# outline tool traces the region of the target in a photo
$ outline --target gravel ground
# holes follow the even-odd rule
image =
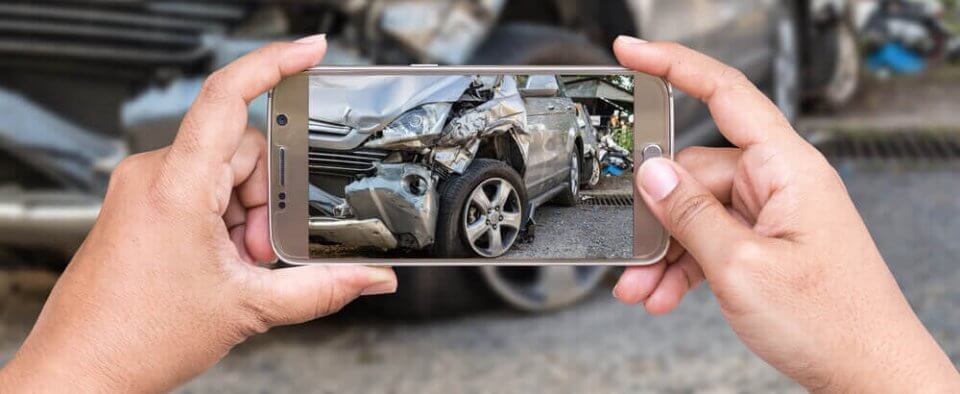
[[[630,258],[632,245],[632,212],[630,207],[614,207],[583,205],[572,207],[565,207],[552,204],[547,204],[536,209],[534,216],[536,227],[534,240],[517,244],[504,258],[526,259],[533,258],[566,258],[617,259]],[[398,257],[420,259],[429,256],[424,252],[410,251],[398,253],[397,251],[384,251],[372,248],[362,248],[338,246],[329,246],[314,244],[311,248],[311,255],[332,257],[362,256],[374,258],[394,258]],[[632,193],[632,182],[630,177],[607,177],[601,182],[596,190],[584,191],[583,195],[628,194]]]
[[[450,320],[408,323],[363,316],[336,317],[308,324],[275,329],[240,346],[219,365],[183,388],[181,392],[386,392],[405,393],[513,391],[517,392],[654,391],[683,392],[802,391],[744,348],[724,322],[709,289],[703,288],[690,295],[675,314],[659,318],[648,317],[638,308],[619,305],[604,290],[578,306],[550,314],[530,316],[501,310]],[[960,274],[956,259],[960,251],[955,235],[960,234],[960,182],[950,169],[907,170],[895,166],[879,169],[873,165],[866,169],[854,163],[837,163],[881,250],[917,312],[956,363],[960,363],[960,289]],[[0,362],[11,357],[35,318],[55,276],[44,271],[6,271],[0,277]]]

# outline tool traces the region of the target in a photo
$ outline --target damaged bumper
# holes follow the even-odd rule
[[[316,217],[310,220],[310,234],[327,242],[355,246],[371,246],[387,249],[402,247],[412,249],[421,249],[433,244],[438,211],[437,178],[432,171],[421,165],[412,163],[386,164],[381,163],[376,166],[376,176],[365,177],[347,185],[345,189],[345,202],[349,209],[336,212],[348,212],[352,217],[347,218],[325,217]]]
[[[360,220],[346,219],[336,219],[320,217],[314,217],[309,220],[309,234],[313,237],[317,237],[329,242],[349,246],[372,246],[387,250],[396,248],[398,244],[396,239],[382,221],[375,219]]]

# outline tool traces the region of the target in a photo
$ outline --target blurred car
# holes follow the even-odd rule
[[[0,103],[0,250],[12,260],[61,262],[73,252],[95,220],[111,170],[127,154],[161,147],[171,142],[178,125],[208,72],[269,41],[326,32],[330,40],[325,64],[612,64],[611,41],[620,34],[681,42],[739,68],[764,89],[792,120],[799,112],[801,100],[818,99],[839,106],[856,91],[859,61],[846,20],[846,3],[841,0],[778,1],[758,0],[562,0],[540,1],[504,0],[337,1],[333,0],[214,2],[72,0],[44,2],[2,1],[0,9]],[[423,316],[461,311],[500,300],[525,310],[547,310],[571,304],[593,292],[606,267],[487,267],[479,269],[461,268],[399,269],[402,285],[399,294],[379,300],[385,310]],[[678,146],[721,140],[703,104],[679,93],[676,105]],[[265,97],[251,104],[251,124],[265,126]]]

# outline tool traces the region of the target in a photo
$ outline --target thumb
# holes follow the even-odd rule
[[[726,209],[708,189],[701,184],[682,167],[667,159],[658,158],[645,161],[640,168],[637,177],[638,188],[643,198],[654,214],[672,235],[702,266],[705,272],[713,271],[730,258],[735,247],[756,236],[750,229],[730,215]]]
[[[297,324],[335,313],[359,296],[384,294],[396,292],[397,279],[392,269],[385,267],[371,267],[356,265],[308,265],[292,268],[287,268],[264,271],[260,289],[254,296],[263,298],[256,305],[262,305],[259,312],[261,316],[270,326]]]

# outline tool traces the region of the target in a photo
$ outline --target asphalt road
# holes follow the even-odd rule
[[[279,328],[241,345],[219,365],[183,388],[181,392],[418,392],[600,392],[656,391],[683,392],[802,391],[746,350],[726,325],[709,290],[704,287],[690,295],[676,313],[659,319],[645,315],[640,308],[618,305],[605,290],[577,306],[551,314],[526,315],[499,309],[455,319],[412,323],[362,316],[336,317],[293,327]],[[960,223],[960,182],[955,174],[958,166],[911,169],[895,165],[865,166],[850,162],[836,163],[884,255],[914,308],[955,362],[960,364],[960,270],[958,266]],[[12,356],[35,318],[55,276],[44,271],[8,271],[0,275],[0,362]]]

